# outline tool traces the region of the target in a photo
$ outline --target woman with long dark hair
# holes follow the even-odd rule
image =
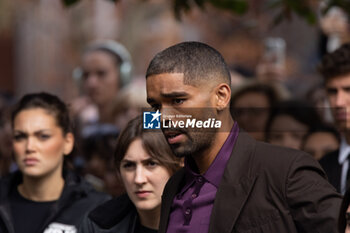
[[[76,232],[84,214],[99,204],[108,199],[107,195],[96,192],[84,181],[79,177],[65,168],[64,163],[65,158],[72,152],[74,145],[74,136],[72,132],[68,110],[65,104],[56,96],[46,93],[26,94],[15,107],[12,114],[13,144],[14,155],[19,171],[4,179],[0,180],[0,232],[9,233],[68,232],[72,233]]]

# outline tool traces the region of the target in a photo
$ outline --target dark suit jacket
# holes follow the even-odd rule
[[[328,177],[329,182],[335,187],[338,192],[341,192],[340,187],[341,174],[342,166],[338,163],[339,150],[335,150],[337,151],[331,152],[326,155],[319,161],[326,174]]]
[[[209,233],[228,233],[232,232],[247,233],[333,233],[337,232],[337,221],[341,200],[340,196],[328,182],[323,171],[315,160],[311,156],[300,151],[278,147],[256,141],[243,132],[240,132],[217,192],[210,220]],[[185,171],[182,169],[170,179],[165,188],[162,199],[162,208],[159,233],[166,233],[173,198],[182,186]]]

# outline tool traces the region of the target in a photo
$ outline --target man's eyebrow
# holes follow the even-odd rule
[[[161,93],[162,96],[166,98],[170,98],[181,97],[188,96],[188,93],[186,92],[172,92],[170,93]]]
[[[185,97],[189,95],[187,92],[172,92],[170,93],[161,93],[160,95],[164,98],[172,98],[181,97]],[[147,98],[147,103],[151,104],[152,103],[157,102],[152,98]]]
[[[33,134],[38,134],[47,132],[51,132],[51,130],[49,129],[41,129],[33,132],[35,133]],[[27,132],[25,130],[17,129],[12,130],[15,132],[27,134]]]
[[[328,91],[332,91],[337,92],[338,90],[338,88],[334,87],[326,87],[325,90]],[[347,91],[349,91],[350,90],[350,86],[342,86],[340,89]]]

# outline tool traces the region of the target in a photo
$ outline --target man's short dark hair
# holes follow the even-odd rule
[[[319,67],[319,70],[323,77],[325,82],[326,82],[335,77],[341,76],[345,75],[350,74],[350,44],[348,43],[343,45],[339,48],[333,52],[325,55],[323,58],[321,63]]]
[[[182,42],[166,49],[160,52],[153,58],[148,67],[146,75],[146,78],[150,76],[165,73],[184,73],[184,84],[196,85],[201,80],[210,81],[216,80],[217,81],[226,83],[230,86],[230,75],[229,70],[223,58],[219,52],[213,48],[203,43],[197,42]]]

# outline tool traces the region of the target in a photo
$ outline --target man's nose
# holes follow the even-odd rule
[[[345,106],[346,99],[346,95],[343,90],[341,90],[337,92],[336,97],[336,105],[337,107],[341,107]]]
[[[167,122],[168,121],[174,119],[175,113],[174,115],[174,111],[171,108],[163,107],[161,111],[162,116],[161,114],[161,116],[162,120]]]

